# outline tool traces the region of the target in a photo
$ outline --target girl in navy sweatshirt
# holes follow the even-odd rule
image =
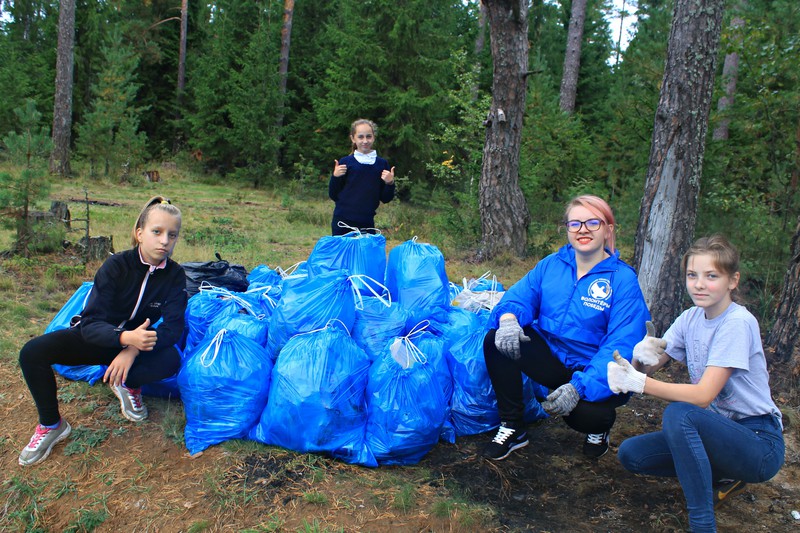
[[[96,273],[91,293],[85,308],[69,329],[58,330],[30,340],[20,351],[20,366],[37,408],[39,423],[32,438],[18,458],[21,466],[34,465],[46,459],[55,445],[69,436],[72,427],[59,414],[56,382],[51,365],[108,365],[103,378],[120,401],[122,416],[136,423],[147,418],[147,410],[142,401],[140,387],[144,384],[161,380],[176,373],[180,365],[180,355],[175,346],[182,336],[187,299],[185,274],[181,266],[170,258],[178,237],[181,225],[181,211],[162,196],[156,196],[147,202],[141,211],[132,231],[133,248],[109,257]],[[151,328],[160,318],[161,322],[157,330]]]
[[[380,202],[387,203],[395,197],[395,167],[390,167],[386,160],[378,156],[373,148],[376,132],[376,126],[371,120],[357,119],[351,126],[350,138],[353,144],[354,153],[336,161],[329,183],[329,196],[335,203],[332,221],[332,235],[343,235],[356,228],[363,232],[375,233],[375,225],[374,218]]]

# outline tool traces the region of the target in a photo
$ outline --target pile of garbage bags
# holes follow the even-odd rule
[[[197,289],[187,304],[185,336],[178,347],[184,359],[177,376],[143,387],[143,394],[182,399],[186,416],[185,445],[193,455],[228,439],[248,439],[301,452],[324,453],[347,462],[366,466],[415,464],[440,441],[453,442],[459,437],[490,431],[499,425],[495,395],[484,362],[482,345],[490,309],[502,297],[503,286],[486,275],[457,285],[447,280],[444,257],[436,246],[412,239],[393,248],[387,256],[384,236],[355,231],[345,235],[321,237],[306,261],[286,271],[260,264],[249,273],[237,264],[188,263],[187,285]],[[83,283],[45,331],[69,327],[69,318],[81,312],[93,283]],[[537,401],[548,394],[543,386],[525,380],[526,420],[531,421],[547,416]],[[53,365],[63,377],[95,383],[106,370],[101,366],[68,367]]]

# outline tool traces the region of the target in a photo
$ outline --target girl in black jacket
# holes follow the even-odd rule
[[[37,408],[39,423],[33,436],[19,456],[19,464],[25,466],[36,464],[47,458],[55,444],[67,438],[71,431],[69,423],[61,418],[58,407],[56,381],[50,365],[108,365],[103,379],[119,399],[123,416],[136,423],[147,418],[147,410],[142,401],[140,387],[144,384],[161,380],[176,373],[180,365],[180,355],[175,346],[183,334],[185,309],[187,301],[185,276],[182,267],[170,258],[178,237],[181,225],[181,211],[162,196],[156,196],[147,202],[141,211],[132,231],[133,248],[109,257],[96,273],[91,293],[85,309],[69,329],[55,331],[30,340],[20,351],[20,366]],[[159,319],[163,320],[157,330],[151,328]]]

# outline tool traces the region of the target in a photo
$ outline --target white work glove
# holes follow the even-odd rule
[[[655,327],[651,321],[646,321],[647,334],[640,342],[636,344],[633,350],[633,359],[647,366],[652,366],[656,364],[660,361],[660,357],[665,353],[667,344],[666,340],[655,337]]]
[[[512,359],[516,360],[520,358],[520,341],[525,342],[529,342],[530,338],[525,335],[515,316],[510,316],[499,321],[499,326],[495,335],[495,345],[498,350],[506,356]]]
[[[577,404],[580,399],[578,392],[572,384],[568,383],[561,386],[547,396],[546,400],[541,403],[542,408],[549,414],[553,416],[565,416],[570,414]]]
[[[618,351],[614,351],[614,361],[610,361],[607,366],[607,378],[610,390],[616,394],[632,392],[642,393],[644,389],[646,378],[646,374],[638,371],[625,359],[621,357]]]

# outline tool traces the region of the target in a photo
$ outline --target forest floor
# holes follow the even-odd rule
[[[664,403],[639,396],[620,409],[610,452],[598,460],[588,460],[581,455],[582,437],[557,420],[541,421],[530,426],[531,444],[499,463],[479,457],[488,435],[460,438],[455,445],[439,444],[416,466],[363,468],[316,455],[300,454],[245,441],[234,441],[210,448],[196,458],[189,457],[181,442],[181,402],[149,398],[150,418],[142,424],[131,424],[120,417],[118,403],[106,386],[59,381],[63,416],[73,424],[73,435],[39,466],[24,468],[17,465],[17,455],[30,436],[35,412],[15,360],[5,357],[0,358],[0,380],[4,385],[0,398],[0,501],[0,531],[156,531],[165,532],[236,531],[493,531],[592,532],[687,531],[688,522],[681,490],[676,480],[635,476],[625,471],[615,457],[616,447],[624,438],[658,428]],[[718,509],[719,531],[787,531],[800,529],[791,512],[800,508],[800,445],[797,425],[787,421],[786,466],[769,482],[752,485]],[[776,399],[790,415],[797,398],[781,387],[791,379],[776,379]],[[784,370],[772,368],[773,377]]]

